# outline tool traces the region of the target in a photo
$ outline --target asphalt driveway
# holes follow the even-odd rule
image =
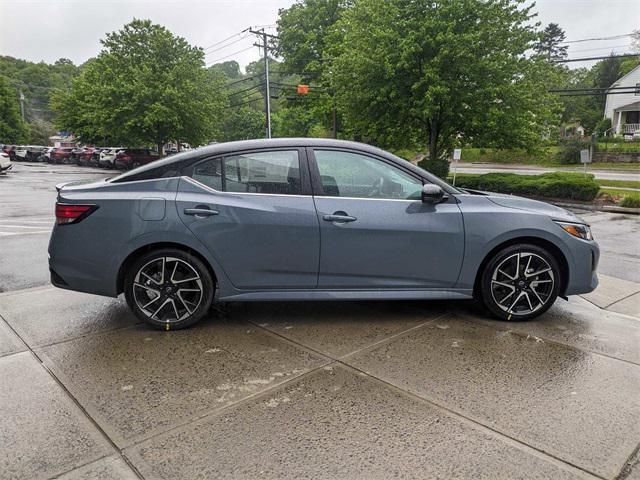
[[[192,329],[170,333],[154,331],[138,323],[122,301],[60,290],[46,285],[46,249],[56,182],[68,176],[100,176],[105,172],[65,166],[19,166],[13,174],[0,179],[0,315],[0,478],[126,479],[131,478],[341,478],[640,478],[640,321],[635,312],[640,284],[632,269],[637,259],[628,243],[638,239],[636,219],[619,219],[615,233],[627,246],[608,238],[603,259],[603,288],[588,296],[561,301],[536,322],[510,323],[487,320],[467,303],[411,302],[244,303],[224,305]],[[16,206],[28,202],[30,215],[17,215]]]

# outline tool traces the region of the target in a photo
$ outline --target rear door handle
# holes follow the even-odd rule
[[[201,217],[205,217],[217,215],[220,213],[216,210],[212,210],[208,208],[188,208],[183,210],[185,215],[189,215]]]
[[[357,220],[357,218],[346,214],[345,212],[334,212],[334,214],[329,215],[325,215],[322,217],[324,221],[328,221],[332,222],[343,223],[353,222]]]

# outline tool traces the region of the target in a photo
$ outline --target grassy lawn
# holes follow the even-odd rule
[[[612,180],[596,179],[595,181],[602,187],[612,187],[629,188],[633,188],[640,189],[640,181],[626,180]]]
[[[561,147],[555,146],[545,148],[541,149],[539,153],[532,154],[522,150],[515,150],[483,148],[462,148],[462,154],[461,163],[486,163],[525,166],[537,166],[541,167],[565,169],[579,169],[583,168],[581,164],[563,164],[558,161],[558,157]],[[593,163],[588,165],[588,169],[620,170],[627,170],[640,172],[640,163]],[[410,161],[414,159],[419,153],[418,151],[406,149],[392,150],[395,154]],[[640,142],[634,142],[634,144],[640,147]]]

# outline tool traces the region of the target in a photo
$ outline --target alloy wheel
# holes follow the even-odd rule
[[[170,324],[182,321],[190,316],[197,310],[203,298],[203,282],[196,269],[184,260],[173,257],[159,257],[148,262],[139,269],[134,278],[133,287],[133,296],[137,306],[149,319]]]
[[[491,294],[496,305],[506,313],[514,316],[523,315],[528,315],[537,311],[544,307],[553,295],[555,279],[552,267],[544,258],[537,254],[525,251],[512,254],[497,265],[492,274],[491,281]]]

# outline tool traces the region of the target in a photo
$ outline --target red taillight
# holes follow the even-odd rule
[[[56,203],[55,211],[56,219],[56,224],[61,225],[75,223],[81,221],[97,209],[97,205],[88,205],[66,204]]]

